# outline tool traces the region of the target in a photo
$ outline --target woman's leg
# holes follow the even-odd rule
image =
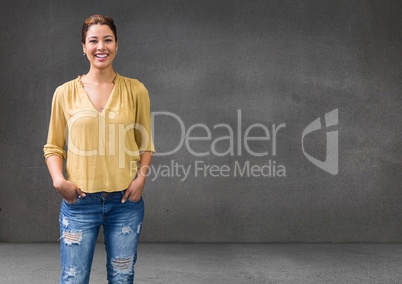
[[[142,199],[137,202],[132,202],[128,199],[125,203],[121,203],[122,194],[120,195],[115,195],[110,201],[111,208],[104,221],[104,233],[105,245],[107,253],[107,271],[109,283],[117,284],[118,283],[125,283],[129,284],[134,283],[134,267],[137,257],[137,248],[144,215],[144,203]]]
[[[92,198],[88,197],[78,198],[76,203],[70,204],[63,200],[61,207],[59,220],[60,226],[60,252],[62,268],[60,282],[61,284],[74,283],[85,284],[89,283],[89,279],[96,242],[101,222],[101,219],[97,207],[101,208],[101,203]]]

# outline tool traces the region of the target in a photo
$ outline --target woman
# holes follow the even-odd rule
[[[58,87],[54,94],[47,143],[44,147],[44,155],[55,188],[63,198],[59,218],[60,228],[61,276],[60,283],[88,283],[95,246],[100,226],[103,226],[105,245],[107,256],[107,271],[109,283],[133,283],[138,241],[144,214],[144,202],[141,198],[151,158],[151,153],[155,151],[151,136],[150,102],[147,90],[138,80],[124,77],[115,72],[112,65],[118,49],[116,28],[112,18],[102,15],[93,15],[86,19],[82,28],[82,45],[84,54],[90,62],[89,72]],[[62,166],[66,158],[66,179],[63,174]],[[67,153],[64,149],[67,143]]]

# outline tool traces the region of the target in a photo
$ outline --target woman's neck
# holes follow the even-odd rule
[[[90,68],[89,72],[85,75],[86,79],[94,83],[109,83],[113,81],[116,75],[116,72],[111,68],[109,68],[102,70],[91,68]]]

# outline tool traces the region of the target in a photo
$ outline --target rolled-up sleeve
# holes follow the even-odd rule
[[[62,92],[61,87],[58,87],[55,92],[53,96],[51,111],[51,115],[50,120],[48,132],[47,142],[43,149],[45,159],[51,156],[58,156],[64,160],[66,157],[66,151],[64,150],[66,141],[66,131],[67,123],[63,109],[63,96]]]
[[[153,141],[152,132],[152,127],[150,107],[150,101],[148,92],[144,85],[140,82],[139,90],[139,94],[137,99],[136,112],[136,122],[135,120],[136,125],[134,129],[135,138],[136,142],[139,147],[140,152],[149,151],[155,154],[155,149]]]

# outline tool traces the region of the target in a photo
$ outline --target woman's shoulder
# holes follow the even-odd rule
[[[73,79],[61,84],[55,89],[54,96],[60,99],[64,98],[71,95],[71,94],[76,92],[77,90],[77,85],[80,81],[79,80],[80,76],[79,76],[74,79]]]
[[[134,78],[132,78],[118,74],[118,77],[124,85],[131,87],[138,88],[145,88],[144,84],[138,79]]]
[[[118,80],[120,80],[120,85],[122,89],[122,91],[129,93],[129,97],[139,98],[143,99],[148,97],[148,91],[142,82],[137,79],[124,76],[119,75],[118,73]]]
[[[76,88],[77,83],[81,82],[79,81],[81,76],[79,76],[74,79],[68,81],[64,83],[63,83],[56,88],[56,91],[60,91],[65,92],[65,91],[70,92],[72,90]]]

